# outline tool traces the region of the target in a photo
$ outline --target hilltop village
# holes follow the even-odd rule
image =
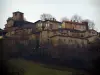
[[[47,43],[51,43],[53,46],[57,46],[62,44],[69,45],[73,45],[74,47],[81,46],[79,47],[85,46],[89,43],[94,41],[95,39],[99,37],[99,33],[95,30],[93,29],[89,29],[88,22],[84,20],[81,22],[76,22],[71,20],[69,21],[64,21],[60,22],[54,19],[52,20],[39,20],[33,23],[31,22],[26,21],[24,18],[24,13],[17,11],[18,12],[13,12],[13,16],[7,19],[7,24],[5,24],[5,29],[4,27],[3,33],[4,38],[8,39],[10,43],[15,44],[17,42],[18,42],[22,43],[26,45],[30,42],[29,41],[33,40],[37,40],[38,38],[39,44],[40,45]]]
[[[97,71],[95,72],[94,73],[95,70],[94,69],[98,67],[100,55],[100,33],[95,30],[92,28],[90,28],[89,23],[87,20],[83,20],[79,21],[72,19],[71,20],[63,19],[62,21],[58,21],[54,18],[50,17],[52,18],[47,19],[46,16],[47,15],[42,14],[40,18],[42,19],[35,22],[30,22],[25,19],[24,14],[24,13],[17,11],[18,12],[13,12],[12,16],[7,19],[4,29],[0,29],[0,47],[3,63],[7,64],[7,67],[4,65],[4,73],[6,68],[9,69],[7,75],[14,74],[18,75],[21,74],[31,74],[30,72],[37,72],[39,73],[32,73],[33,74],[39,74],[42,73],[48,75],[49,73],[51,74],[51,69],[55,70],[57,71],[52,73],[58,75],[57,70],[64,73],[60,75],[64,75],[65,71],[65,70],[71,74],[78,75],[89,75],[94,74],[92,75],[97,75],[98,71],[98,69],[96,69]],[[32,64],[39,65],[37,66],[35,66],[33,65],[34,68],[31,67],[31,65],[29,65],[28,60]],[[50,71],[45,70],[48,72],[43,71],[42,68],[40,69],[39,66],[44,67],[43,68],[44,70],[46,69],[50,69]],[[92,72],[93,70],[93,73],[88,74],[84,74],[87,73]],[[27,72],[28,69],[30,71],[28,72]],[[70,71],[73,70],[73,73]],[[15,62],[15,66],[13,66],[14,64]],[[38,69],[39,70],[40,70],[40,73],[39,72]],[[36,67],[37,71],[35,69]]]

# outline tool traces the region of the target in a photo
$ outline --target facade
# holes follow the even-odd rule
[[[76,30],[84,31],[88,30],[88,23],[84,22],[81,23],[69,21],[64,21],[62,24],[62,28],[64,28]]]
[[[56,46],[60,44],[61,46],[63,44],[67,46],[69,45],[75,47],[82,46],[80,47],[85,46],[86,46],[88,42],[87,39],[79,38],[74,37],[62,36],[52,36],[51,39],[52,44]]]
[[[46,21],[39,20],[35,22],[34,23],[30,22],[24,20],[24,15],[23,13],[18,11],[13,13],[13,17],[8,18],[7,23],[4,30],[7,31],[6,36],[9,38],[11,38],[19,40],[20,43],[23,39],[24,41],[22,42],[28,43],[28,41],[33,40],[37,40],[38,38],[40,45],[46,43],[50,43],[55,46],[62,44],[70,45],[74,45],[75,47],[78,46],[82,46],[80,47],[87,45],[89,41],[90,42],[94,40],[94,38],[91,38],[95,36],[98,37],[98,32],[94,30],[89,30],[88,25],[88,23],[84,21],[84,22],[81,23],[69,21],[60,22],[53,20],[55,21],[48,20],[44,20]]]

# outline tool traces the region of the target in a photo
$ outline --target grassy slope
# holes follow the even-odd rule
[[[23,69],[25,73],[23,74],[26,75],[75,75],[76,71],[77,72],[79,71],[71,70],[72,71],[64,70],[65,71],[55,69],[47,68],[43,67],[43,64],[35,63],[31,62],[33,61],[28,61],[21,59],[11,59],[13,60],[9,60],[9,63],[15,67],[15,68],[19,69]],[[12,70],[11,69],[10,68],[11,72],[13,71],[14,73],[14,70],[13,68]],[[22,75],[22,74],[21,73],[21,75]]]

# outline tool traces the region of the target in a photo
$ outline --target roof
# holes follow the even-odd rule
[[[47,21],[58,23],[62,23],[58,21],[46,20],[43,22],[49,22]]]
[[[35,23],[41,22],[41,20],[36,20],[38,21],[34,22]]]
[[[43,20],[39,20],[33,23],[43,22],[47,22],[50,21],[48,22],[60,23],[61,25],[61,22],[57,21],[48,20],[42,21]]]
[[[83,23],[69,21],[65,21],[65,23],[75,24],[82,25],[88,25],[88,23],[86,22],[81,22]],[[39,20],[33,23],[44,22],[42,23],[50,21],[48,22],[50,22],[62,24],[62,22],[56,21],[47,20],[43,21],[41,20]]]
[[[97,31],[93,29],[89,29],[88,31],[93,31],[97,32]]]
[[[26,24],[21,27],[23,28],[32,28],[36,25],[32,24]]]
[[[18,13],[24,14],[22,12],[18,11],[14,12],[13,13],[13,14]]]
[[[88,23],[89,22],[83,22],[79,23],[79,22],[68,21],[64,21],[64,23],[76,24],[80,25],[88,25]],[[86,23],[87,23],[87,24],[86,24]]]
[[[21,26],[25,25],[34,24],[34,23],[26,21],[14,21],[14,26]]]

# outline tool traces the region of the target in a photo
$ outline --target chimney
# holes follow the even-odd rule
[[[88,22],[86,21],[81,22],[85,25],[86,25],[86,29],[88,30],[89,29],[88,24]]]

